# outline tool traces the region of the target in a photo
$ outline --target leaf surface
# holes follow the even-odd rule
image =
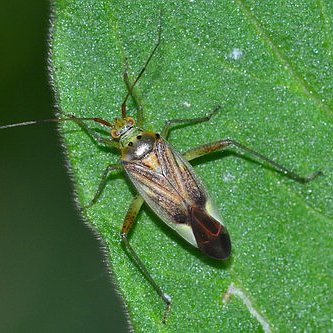
[[[292,3],[280,1],[186,1],[181,2],[74,0],[56,0],[52,37],[52,72],[61,113],[101,118],[111,121],[120,114],[120,106],[126,94],[126,88],[122,78],[127,58],[130,77],[133,81],[148,57],[156,41],[160,14],[162,10],[162,43],[138,85],[137,92],[144,107],[145,129],[159,131],[167,119],[200,117],[222,104],[222,111],[209,122],[174,129],[168,139],[177,150],[184,151],[195,146],[225,138],[233,138],[302,175],[321,170],[325,175],[305,185],[293,181],[234,148],[199,159],[192,164],[211,192],[231,235],[233,246],[232,258],[226,263],[216,262],[206,258],[172,232],[144,205],[129,239],[149,271],[173,302],[167,325],[161,323],[164,305],[155,292],[123,250],[118,233],[135,190],[120,171],[111,175],[99,201],[83,213],[105,245],[106,256],[114,279],[126,305],[132,327],[138,332],[297,331],[326,331],[332,328],[332,218],[333,214],[332,171],[333,121],[332,46],[333,6],[330,1]],[[83,205],[89,202],[96,192],[101,174],[108,164],[119,161],[117,151],[99,146],[75,123],[63,123],[62,130],[79,202]],[[136,116],[135,105],[130,100],[127,112]]]

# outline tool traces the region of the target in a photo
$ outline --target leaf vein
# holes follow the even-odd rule
[[[319,94],[315,90],[300,74],[284,54],[279,51],[278,47],[274,43],[267,32],[244,2],[244,0],[236,0],[240,8],[243,12],[245,16],[258,32],[259,36],[267,43],[276,57],[284,66],[289,72],[291,76],[295,78],[304,94],[309,98],[315,102],[318,106],[320,108],[333,115],[333,110],[326,104],[322,100]]]

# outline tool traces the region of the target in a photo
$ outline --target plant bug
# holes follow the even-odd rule
[[[182,118],[166,121],[161,133],[154,132],[145,130],[143,126],[143,109],[133,92],[137,83],[142,76],[161,42],[161,28],[159,27],[157,42],[144,65],[132,84],[125,70],[124,79],[128,91],[121,106],[121,118],[116,118],[112,122],[96,117],[78,118],[71,115],[64,118],[39,120],[0,126],[0,129],[51,122],[73,121],[77,123],[98,142],[109,147],[116,147],[120,152],[120,162],[106,167],[94,198],[82,209],[87,209],[97,201],[105,186],[109,174],[116,170],[123,169],[135,187],[138,193],[133,199],[126,214],[120,234],[123,243],[128,253],[133,259],[147,279],[165,303],[166,307],[163,317],[164,323],[171,304],[171,297],[163,291],[150,274],[141,260],[128,241],[128,235],[134,224],[137,215],[144,201],[167,225],[173,229],[183,238],[206,255],[217,260],[225,260],[231,255],[231,242],[229,234],[220,217],[203,183],[195,173],[189,161],[212,152],[234,146],[244,152],[269,165],[276,170],[297,181],[303,183],[309,182],[322,172],[316,172],[306,177],[302,177],[263,155],[232,139],[223,139],[194,148],[182,154],[178,153],[166,140],[172,126],[178,124],[193,124],[208,121],[219,110],[219,106],[207,116],[192,119],[188,118]],[[85,121],[91,121],[110,128],[110,138],[101,137],[93,130],[86,125]],[[131,96],[138,106],[137,120],[127,115],[126,103]]]

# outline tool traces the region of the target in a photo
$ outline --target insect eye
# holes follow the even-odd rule
[[[128,145],[129,146],[133,146],[133,142],[129,142]]]
[[[160,138],[160,134],[159,133],[155,133],[157,134],[155,135],[158,140]]]
[[[114,138],[119,138],[120,135],[118,131],[114,129],[112,129],[111,132],[111,136]]]
[[[139,141],[142,137],[142,135],[138,135],[137,138]]]

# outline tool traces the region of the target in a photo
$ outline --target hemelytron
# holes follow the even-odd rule
[[[150,207],[167,225],[173,229],[183,238],[206,255],[217,260],[227,259],[231,253],[231,242],[229,234],[220,217],[203,183],[195,173],[189,161],[212,152],[233,146],[251,155],[269,165],[276,170],[297,181],[303,183],[309,182],[322,172],[316,172],[306,177],[302,177],[263,155],[231,139],[224,139],[211,143],[205,144],[181,154],[174,149],[166,140],[171,127],[176,124],[191,124],[208,121],[218,111],[218,107],[207,116],[191,119],[175,119],[167,121],[160,133],[145,130],[143,124],[143,109],[133,92],[136,84],[143,74],[161,42],[161,29],[159,28],[158,39],[145,64],[132,84],[125,70],[124,79],[128,90],[121,108],[121,117],[117,118],[112,122],[96,117],[90,118],[78,118],[74,116],[56,119],[39,120],[0,126],[0,129],[50,122],[73,121],[79,124],[87,132],[101,144],[117,148],[120,152],[120,163],[108,165],[102,176],[100,184],[92,201],[82,209],[87,209],[96,202],[104,188],[109,174],[113,171],[123,169],[137,190],[137,194],[130,204],[120,233],[122,241],[128,253],[134,260],[166,305],[166,310],[163,317],[164,322],[171,303],[171,299],[156,282],[152,277],[130,244],[127,236],[133,225],[143,202],[147,203]],[[110,128],[110,138],[101,137],[93,130],[86,125],[86,121],[93,121]],[[127,115],[126,104],[129,97],[133,98],[138,107],[136,121],[131,117]]]

